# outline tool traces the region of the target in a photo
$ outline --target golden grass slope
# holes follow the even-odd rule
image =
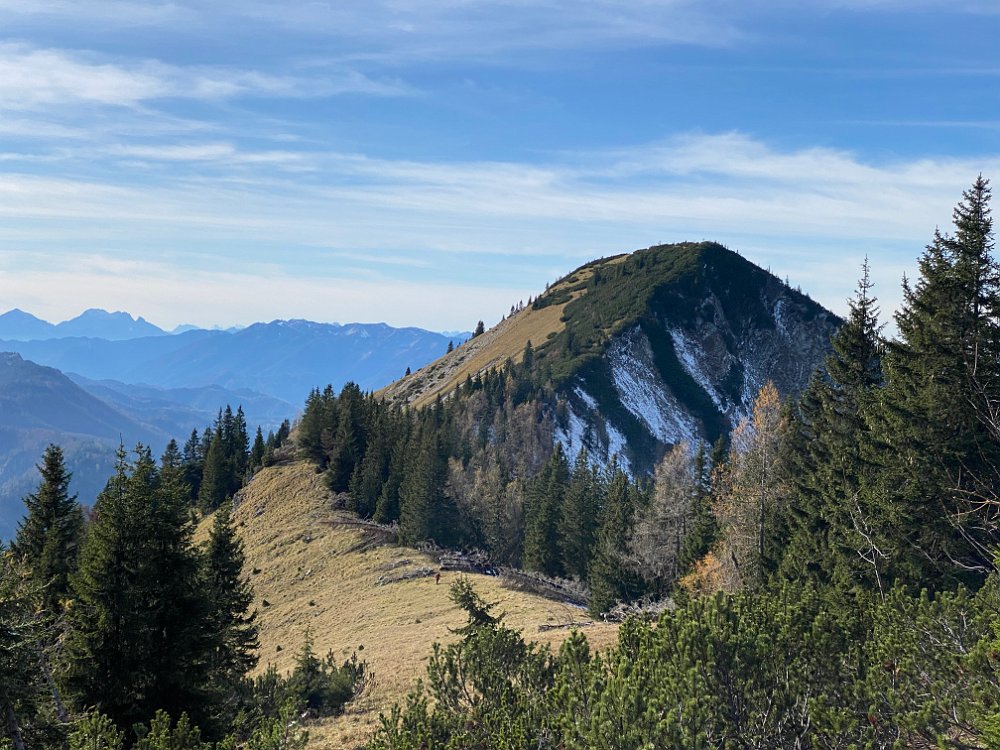
[[[516,363],[520,362],[528,340],[537,349],[566,326],[562,319],[566,304],[586,293],[585,288],[573,292],[572,297],[562,304],[555,304],[536,310],[529,306],[511,315],[479,336],[470,340],[416,372],[381,389],[379,395],[419,408],[432,404],[438,395],[447,396],[469,376],[475,376],[501,366],[509,359]],[[551,287],[546,293],[557,293],[561,287],[587,282],[596,266],[579,269]],[[604,262],[610,264],[621,262],[626,256],[617,256]]]
[[[289,671],[309,629],[318,654],[331,650],[343,661],[355,652],[368,664],[375,680],[345,714],[310,727],[310,748],[345,748],[362,746],[377,724],[378,713],[403,697],[423,674],[433,642],[446,642],[453,637],[448,630],[464,623],[463,613],[448,600],[449,584],[457,573],[444,572],[438,586],[433,576],[382,584],[379,580],[422,568],[435,568],[433,560],[417,550],[376,542],[371,533],[360,528],[350,514],[333,510],[329,492],[311,466],[300,462],[262,470],[242,493],[233,517],[244,543],[262,629],[260,671],[273,662],[280,671]],[[476,589],[490,601],[499,601],[509,624],[523,630],[529,639],[557,645],[569,633],[568,628],[539,632],[539,626],[589,621],[585,611],[527,593],[506,590],[498,577],[471,576]],[[597,649],[615,640],[617,627],[598,622],[584,631]]]

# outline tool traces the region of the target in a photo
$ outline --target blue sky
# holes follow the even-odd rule
[[[867,254],[885,309],[898,304],[900,280],[977,173],[1000,177],[1000,4],[994,0],[654,0],[343,2],[175,2],[0,0],[0,309],[20,307],[55,321],[93,306],[129,310],[165,327],[185,323],[229,325],[289,317],[458,329],[496,320],[513,304],[584,261],[662,242],[720,240],[841,312]]]

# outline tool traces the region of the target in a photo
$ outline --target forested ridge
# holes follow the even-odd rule
[[[312,392],[294,437],[346,507],[381,524],[396,525],[401,542],[483,550],[491,561],[586,585],[592,612],[631,611],[612,650],[595,654],[579,633],[554,652],[531,644],[463,579],[452,586],[453,599],[469,616],[456,641],[431,653],[426,680],[385,716],[373,748],[805,748],[1000,747],[1000,598],[996,570],[1000,435],[1000,275],[994,255],[989,184],[980,177],[957,205],[951,233],[937,233],[920,257],[918,278],[906,282],[894,338],[886,337],[866,265],[828,357],[799,398],[785,401],[769,382],[731,433],[710,444],[677,443],[662,455],[649,475],[565,452],[551,437],[566,408],[560,389],[568,369],[586,366],[624,312],[610,301],[631,305],[626,279],[642,266],[642,250],[613,277],[592,281],[615,289],[592,319],[573,322],[550,342],[526,343],[522,359],[480,374],[418,411],[364,393],[355,385]],[[124,455],[89,519],[74,502],[57,447],[45,453],[39,490],[0,571],[0,696],[12,747],[295,747],[305,741],[292,718],[303,710],[336,710],[349,698],[365,667],[319,659],[306,645],[293,675],[244,676],[258,657],[241,547],[224,504],[254,461],[244,426],[232,411],[221,414],[208,439],[195,433],[184,450],[172,445],[157,465],[147,451]],[[220,508],[207,546],[194,545],[192,507]]]

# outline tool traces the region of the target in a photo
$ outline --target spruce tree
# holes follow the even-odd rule
[[[197,429],[193,429],[183,448],[182,455],[182,464],[184,468],[185,479],[191,490],[192,498],[196,499],[199,497],[201,481],[204,469],[204,461],[205,455],[202,444],[202,440]]]
[[[231,714],[235,711],[241,683],[247,672],[256,665],[259,645],[256,612],[252,609],[253,595],[250,583],[243,571],[245,562],[243,544],[237,535],[232,520],[231,503],[224,503],[215,514],[204,559],[205,593],[210,604],[211,644],[209,670],[214,701],[223,712]]]
[[[83,524],[82,511],[75,495],[68,494],[71,475],[67,470],[61,448],[50,444],[43,454],[42,462],[38,467],[42,480],[37,490],[24,498],[27,514],[20,524],[12,548],[15,554],[25,559],[33,580],[40,590],[44,607],[49,613],[56,614],[61,610],[61,603],[69,597],[69,578],[76,567]]]
[[[249,467],[252,472],[259,470],[264,465],[263,461],[266,448],[265,440],[260,426],[258,426],[256,432],[253,444],[250,451],[249,462]]]
[[[563,501],[569,481],[569,467],[561,445],[557,443],[550,457],[538,475],[530,480],[526,489],[525,532],[523,561],[525,568],[553,576],[562,575],[565,571],[559,549],[559,526]]]
[[[866,260],[847,320],[832,339],[832,350],[821,371],[814,376],[794,411],[787,456],[791,498],[788,512],[789,540],[780,564],[785,576],[793,578],[810,577],[848,589],[859,585],[878,587],[887,573],[887,554],[892,541],[887,535],[893,514],[872,496],[874,438],[870,425],[872,412],[883,384],[882,359],[884,348],[877,306]]]
[[[242,487],[247,475],[250,443],[245,415],[240,404],[232,418],[231,427],[226,443],[229,474],[229,482],[227,490],[227,496],[232,496]]]
[[[397,431],[393,436],[394,441],[390,456],[386,480],[383,485],[376,504],[374,518],[376,522],[386,524],[400,520],[400,492],[407,466],[411,447],[411,422],[407,419],[402,422]]]
[[[79,570],[70,583],[77,599],[72,611],[72,629],[66,644],[70,668],[66,680],[83,705],[91,706],[111,717],[119,727],[129,728],[138,722],[148,721],[159,708],[177,716],[186,711],[199,723],[213,711],[207,688],[211,625],[210,610],[203,591],[199,557],[192,544],[193,528],[182,489],[175,477],[158,472],[148,450],[139,445],[134,462],[128,461],[124,449],[119,449],[115,474],[97,500],[95,521],[91,525],[81,551]]]
[[[203,473],[201,479],[198,499],[201,510],[206,513],[210,512],[221,505],[227,497],[230,485],[230,465],[227,459],[224,435],[221,424],[216,427],[214,435],[205,454]]]
[[[641,492],[629,480],[623,471],[615,465],[612,469],[596,539],[593,558],[588,569],[588,583],[591,593],[589,607],[592,614],[597,615],[608,610],[618,601],[631,601],[642,593],[642,581],[627,564],[627,547],[637,505],[642,503]]]
[[[452,541],[455,521],[454,511],[443,491],[448,468],[441,448],[440,437],[431,423],[424,424],[419,444],[419,450],[412,455],[399,490],[400,534],[405,543],[413,544],[418,542],[431,541],[441,545],[447,545]]]
[[[595,543],[602,492],[601,480],[596,471],[588,462],[586,450],[582,448],[577,456],[564,498],[558,527],[559,549],[566,572],[583,580],[587,578],[588,567]]]
[[[340,492],[348,490],[351,477],[361,459],[366,439],[363,418],[363,395],[356,384],[349,383],[344,386],[338,399],[337,410],[337,419],[332,431],[332,436],[327,445],[327,481],[332,490]]]
[[[348,507],[363,517],[372,517],[376,510],[379,498],[387,479],[390,458],[387,441],[389,437],[387,429],[381,421],[376,427],[362,459],[357,465],[351,477],[349,484],[350,498]]]
[[[44,729],[37,720],[45,700],[39,665],[49,637],[46,632],[47,616],[42,609],[43,591],[35,581],[35,575],[18,556],[0,545],[0,728],[0,738],[6,738],[10,744],[0,743],[15,750],[26,750],[42,739],[32,730]]]
[[[884,506],[892,509],[905,567],[904,577],[915,583],[939,582],[956,577],[978,582],[991,567],[997,535],[989,499],[994,492],[996,467],[1000,462],[1000,443],[990,430],[979,405],[1000,403],[1000,367],[997,316],[1000,279],[994,258],[989,183],[980,176],[954,211],[955,235],[937,233],[919,260],[920,275],[915,284],[904,283],[904,302],[896,317],[899,339],[890,344],[885,359],[887,384],[878,417],[880,432],[887,436],[882,447],[879,493]]]

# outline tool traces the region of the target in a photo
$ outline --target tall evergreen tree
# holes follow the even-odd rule
[[[184,468],[185,479],[191,490],[191,495],[194,500],[199,497],[201,481],[204,469],[204,461],[205,455],[202,444],[202,440],[197,429],[193,429],[182,450],[182,464]]]
[[[562,506],[569,480],[569,468],[561,444],[557,443],[549,459],[536,477],[529,481],[526,491],[524,558],[524,567],[549,575],[562,575],[565,571],[559,549],[559,529]]]
[[[1000,444],[984,422],[976,404],[1000,400],[1000,360],[997,312],[1000,295],[1000,277],[994,257],[989,183],[980,176],[954,211],[955,235],[937,233],[920,258],[917,284],[904,283],[904,302],[896,317],[899,339],[890,344],[885,360],[887,385],[878,418],[886,439],[882,449],[882,470],[879,491],[883,504],[896,510],[895,534],[902,540],[909,581],[925,583],[955,576],[979,581],[992,564],[997,528],[992,508],[982,502],[996,484],[995,466],[1000,465]]]
[[[148,721],[159,708],[177,716],[186,710],[199,724],[212,710],[207,689],[211,626],[210,611],[204,596],[198,553],[192,545],[193,527],[181,487],[174,478],[161,476],[147,450],[139,445],[134,463],[128,461],[124,449],[119,450],[115,474],[97,500],[95,521],[91,525],[82,548],[78,573],[71,580],[77,601],[72,611],[72,630],[67,641],[70,669],[66,679],[83,704],[109,715],[119,727],[128,728],[141,721]]]
[[[232,496],[242,487],[247,475],[250,443],[246,419],[240,404],[232,418],[231,427],[227,440],[227,459],[229,467],[229,485],[227,495]]]
[[[43,454],[42,462],[38,467],[42,480],[37,490],[24,498],[27,514],[20,524],[12,548],[15,554],[25,558],[33,580],[41,591],[43,605],[48,612],[55,614],[61,610],[61,602],[69,597],[69,578],[76,567],[83,525],[82,511],[75,495],[68,494],[71,475],[67,470],[61,448],[50,444]]]
[[[595,543],[593,558],[588,569],[588,584],[591,592],[590,611],[596,615],[606,611],[619,601],[631,601],[642,593],[642,581],[628,565],[627,554],[628,542],[637,506],[644,504],[639,488],[632,483],[621,469],[615,464],[612,468]]]
[[[247,672],[256,665],[259,645],[256,612],[252,609],[253,593],[248,579],[243,572],[245,560],[243,544],[237,535],[232,520],[230,503],[224,503],[216,512],[204,558],[205,592],[210,603],[211,647],[209,669],[214,702],[229,719],[236,709],[240,685]]]
[[[595,468],[589,464],[586,451],[582,448],[577,456],[563,502],[558,528],[560,553],[566,572],[583,580],[587,578],[588,568],[595,543],[601,506],[602,482]]]
[[[256,432],[253,444],[250,451],[249,464],[251,471],[256,471],[264,465],[264,456],[266,448],[266,443],[260,426],[258,426]]]
[[[891,540],[885,535],[891,524],[892,510],[878,504],[872,494],[874,437],[870,425],[872,412],[883,384],[882,357],[884,350],[879,314],[866,260],[847,320],[832,339],[832,351],[801,397],[793,414],[787,457],[790,488],[788,543],[782,554],[781,567],[785,575],[792,578],[811,577],[825,583],[835,582],[842,588],[880,585],[887,574],[887,555]]]
[[[394,441],[390,456],[387,476],[380,493],[375,507],[374,520],[380,523],[391,523],[400,520],[400,492],[407,466],[411,441],[411,424],[410,420],[405,420],[398,432],[393,436]]]
[[[337,400],[337,419],[326,448],[328,457],[327,482],[334,491],[344,491],[348,489],[351,477],[361,459],[366,439],[364,424],[364,410],[363,395],[359,387],[353,383],[346,383]]]
[[[426,541],[433,541],[442,545],[448,545],[452,539],[454,517],[443,491],[447,470],[446,460],[442,454],[439,435],[430,423],[423,426],[419,441],[419,449],[412,454],[399,490],[400,522],[400,535],[404,541],[411,544]]]
[[[46,616],[42,608],[43,591],[35,581],[36,576],[19,557],[0,544],[0,738],[8,738],[12,750],[28,750],[39,737],[33,737],[33,720],[39,713],[43,700],[43,688],[39,666],[48,637],[45,631]]]
[[[225,501],[230,489],[230,463],[227,459],[226,446],[221,420],[216,428],[212,439],[205,454],[204,465],[198,497],[199,505],[203,512],[209,512],[218,507]]]

